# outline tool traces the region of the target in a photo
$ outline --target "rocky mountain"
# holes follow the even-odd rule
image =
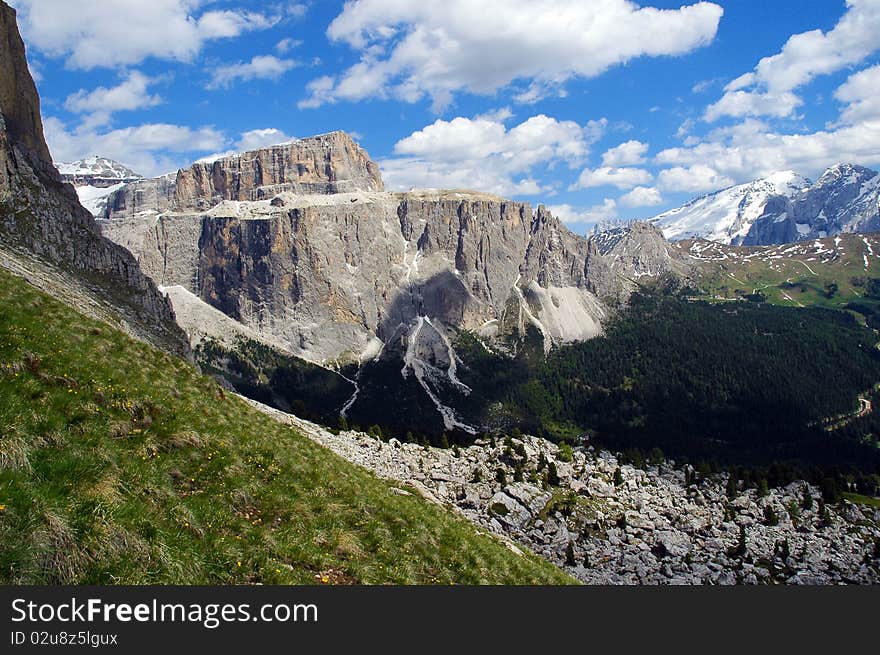
[[[880,230],[880,174],[867,168],[850,164],[839,164],[830,168],[814,183],[790,171],[777,173],[751,183],[736,186],[697,198],[678,208],[649,219],[651,223],[661,228],[666,237],[673,240],[699,238],[735,245],[772,245],[832,236],[846,232],[870,232]]]
[[[382,191],[384,187],[378,167],[352,139],[341,131],[326,134],[240,154],[202,160],[175,174],[128,185],[110,198],[105,215],[111,219],[131,217],[147,211],[160,212],[206,211],[223,201],[257,201],[272,198],[280,193],[309,194],[331,194],[360,191]]]
[[[743,245],[755,245],[778,244],[837,235],[843,233],[866,233],[880,230],[880,173],[863,167],[847,164],[839,164],[830,168],[810,187],[791,197],[784,196],[771,198],[743,241]]]
[[[88,158],[70,163],[56,163],[56,167],[64,181],[72,184],[75,188],[81,204],[95,216],[103,215],[107,202],[107,197],[127,184],[143,177],[129,168],[113,160],[97,156],[93,156]]]
[[[591,337],[599,332],[606,309],[601,298],[623,294],[638,275],[666,273],[676,265],[658,230],[641,225],[612,252],[601,252],[563,226],[548,210],[476,192],[444,191],[384,192],[377,167],[347,135],[338,132],[182,170],[177,175],[129,184],[111,198],[102,228],[107,236],[134,252],[144,271],[162,286],[180,285],[233,318],[286,344],[291,352],[313,361],[361,361],[391,339],[408,334],[422,316],[446,326],[496,334],[501,320],[514,307],[518,323],[535,325],[549,344]],[[652,244],[628,259],[619,255],[635,241]],[[314,164],[297,168],[289,163],[307,159]],[[276,162],[271,173],[256,162]]]
[[[43,135],[39,98],[27,66],[24,45],[18,32],[15,11],[0,1],[0,264],[50,292],[89,312],[124,327],[133,334],[173,350],[184,352],[187,348],[182,332],[174,322],[174,315],[168,300],[158,292],[154,283],[142,273],[133,257],[124,249],[102,237],[93,217],[80,205],[73,187],[65,183],[53,164]]]
[[[547,351],[554,345],[599,335],[612,307],[625,299],[641,277],[686,270],[685,258],[676,254],[657,229],[644,224],[628,229],[610,249],[569,232],[547,209],[476,192],[427,190],[404,193],[385,192],[378,168],[347,134],[336,132],[196,165],[170,176],[132,183],[111,196],[102,226],[105,235],[132,251],[146,274],[163,287],[182,287],[192,295],[175,294],[191,306],[194,296],[296,356],[328,366],[365,365],[382,355],[396,362],[399,378],[417,382],[449,427],[462,426],[441,400],[447,382],[461,394],[467,391],[455,382],[456,357],[450,338],[463,329],[499,345],[510,335],[537,334]]]

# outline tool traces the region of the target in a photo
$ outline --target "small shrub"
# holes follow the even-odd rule
[[[566,442],[562,442],[559,447],[559,450],[557,454],[557,460],[564,462],[569,463],[573,461],[573,450],[571,446]]]

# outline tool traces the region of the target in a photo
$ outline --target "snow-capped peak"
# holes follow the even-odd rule
[[[810,180],[792,171],[779,171],[752,182],[734,186],[693,199],[681,207],[668,211],[648,220],[663,231],[665,237],[671,240],[678,240],[690,238],[700,238],[727,243],[738,242],[747,235],[752,224],[762,213],[769,198],[778,195],[793,197],[811,185]]]
[[[119,162],[96,155],[70,163],[57,163],[56,166],[60,174],[69,181],[74,182],[81,179],[90,178],[96,178],[109,181],[131,181],[143,177]]]
[[[103,212],[109,196],[114,192],[120,189],[127,183],[142,179],[142,176],[120,163],[113,160],[95,155],[84,159],[69,163],[57,163],[56,167],[64,180],[74,185],[82,205],[95,216],[100,216]]]
[[[662,229],[666,237],[672,240],[700,238],[736,245],[768,245],[822,237],[843,232],[868,232],[880,230],[880,174],[862,166],[839,162],[826,170],[815,184],[793,171],[780,171],[750,183],[739,185],[697,198],[676,209],[658,215],[650,221]]]
[[[838,183],[849,184],[859,184],[876,176],[876,172],[864,167],[843,162],[830,166],[817,181],[817,186],[825,186]]]
[[[774,172],[764,178],[760,179],[753,183],[755,185],[761,185],[765,184],[773,188],[776,194],[789,196],[795,193],[802,191],[810,186],[811,183],[809,179],[791,170]]]

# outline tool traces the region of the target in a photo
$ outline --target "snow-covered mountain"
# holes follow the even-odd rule
[[[814,183],[791,171],[780,172],[750,183],[732,187],[691,200],[683,206],[654,217],[649,221],[662,229],[667,239],[676,240],[697,237],[734,245],[772,245],[825,237],[845,232],[871,232],[880,230],[880,174],[870,169],[852,164],[841,163],[831,167]]]
[[[120,182],[127,182],[141,179],[142,176],[119,162],[99,156],[94,156],[70,163],[57,163],[56,166],[64,180],[77,186],[85,184],[98,187],[115,185]]]
[[[741,244],[758,218],[762,216],[769,200],[775,196],[793,197],[811,185],[810,180],[792,171],[782,171],[752,182],[731,187],[693,199],[681,207],[660,214],[648,221],[661,228],[666,238],[672,240],[699,238],[737,245]]]
[[[56,163],[56,167],[64,180],[74,185],[82,205],[94,215],[102,215],[106,205],[108,196],[128,183],[141,179],[142,176],[119,162],[99,156],[93,156],[85,159],[69,163]]]

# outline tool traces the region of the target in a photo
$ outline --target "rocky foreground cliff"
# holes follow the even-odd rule
[[[717,585],[744,584],[875,584],[880,583],[880,510],[844,501],[836,506],[824,505],[819,489],[802,481],[762,493],[730,483],[726,474],[703,476],[687,465],[678,467],[671,461],[641,469],[620,462],[613,454],[585,446],[564,452],[551,442],[528,436],[494,442],[479,440],[466,449],[441,449],[378,439],[352,430],[336,434],[309,422],[254,403],[258,407],[356,464],[403,485],[398,493],[418,493],[467,517],[471,521],[536,552],[588,584]]]
[[[175,323],[172,307],[150,279],[141,272],[135,259],[124,249],[102,237],[93,217],[80,205],[73,187],[63,182],[51,159],[43,134],[39,97],[27,66],[25,48],[17,28],[15,10],[0,1],[0,264],[90,313],[119,324],[135,335],[177,352],[185,352],[187,348],[182,332]]]

